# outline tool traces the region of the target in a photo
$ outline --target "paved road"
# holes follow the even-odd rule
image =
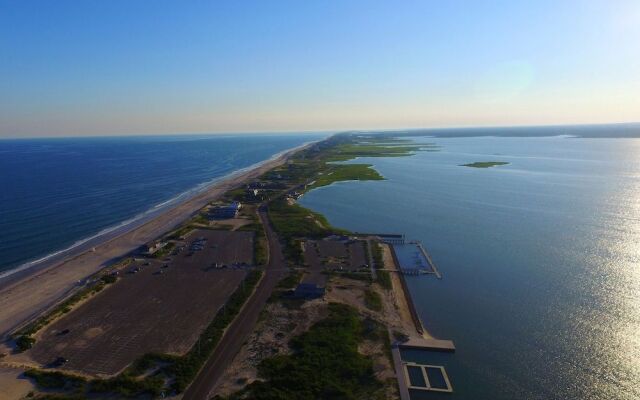
[[[259,316],[268,299],[278,283],[284,276],[286,272],[281,246],[275,233],[269,223],[266,211],[261,210],[259,214],[265,229],[269,246],[269,261],[266,267],[265,274],[252,297],[247,302],[245,306],[231,324],[225,334],[199,374],[183,395],[183,400],[205,400],[243,345],[253,331]]]

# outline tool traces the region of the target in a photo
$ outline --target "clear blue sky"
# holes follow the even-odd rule
[[[619,122],[640,121],[640,1],[375,1],[141,1],[91,0],[61,1],[0,0],[0,136],[88,135],[154,133],[324,130],[450,126]]]

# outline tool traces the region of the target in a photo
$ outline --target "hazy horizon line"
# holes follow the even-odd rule
[[[0,136],[0,140],[22,140],[45,139],[100,138],[151,137],[164,136],[168,137],[175,136],[207,136],[226,135],[233,136],[250,135],[309,134],[334,134],[352,132],[360,132],[364,133],[381,132],[418,131],[434,131],[468,129],[497,129],[520,128],[536,128],[604,126],[640,125],[640,120],[638,121],[623,122],[571,123],[549,124],[530,124],[496,125],[492,124],[486,125],[464,125],[448,126],[383,128],[377,129],[373,128],[351,129],[315,130],[249,131],[205,131],[187,132],[134,133],[100,134],[94,134],[67,136],[52,135],[32,136]]]

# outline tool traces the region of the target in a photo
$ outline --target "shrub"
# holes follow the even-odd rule
[[[362,340],[363,323],[354,308],[341,304],[331,303],[329,307],[329,316],[312,326],[309,331],[293,339],[290,343],[293,351],[292,355],[280,355],[263,360],[258,367],[259,375],[265,380],[254,382],[230,398],[273,399],[361,399],[373,397],[382,385],[374,376],[372,361],[358,352],[358,343]]]
[[[26,350],[31,348],[35,342],[35,339],[27,335],[20,335],[16,340],[16,345],[18,350],[21,351],[26,351]]]
[[[39,388],[48,389],[81,388],[86,384],[86,380],[81,377],[67,374],[57,371],[41,371],[34,369],[29,369],[24,374],[25,376],[33,379]]]
[[[377,311],[382,311],[382,302],[381,298],[379,294],[373,290],[367,289],[364,293],[364,298],[366,307],[372,310]]]
[[[376,270],[376,281],[383,289],[387,290],[391,290],[392,288],[392,283],[390,273],[387,271],[378,270],[377,272]]]

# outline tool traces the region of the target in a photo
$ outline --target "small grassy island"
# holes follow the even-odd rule
[[[460,166],[476,168],[489,168],[497,166],[506,165],[510,164],[507,162],[490,161],[486,161],[484,162],[477,162],[465,164],[460,165]]]

